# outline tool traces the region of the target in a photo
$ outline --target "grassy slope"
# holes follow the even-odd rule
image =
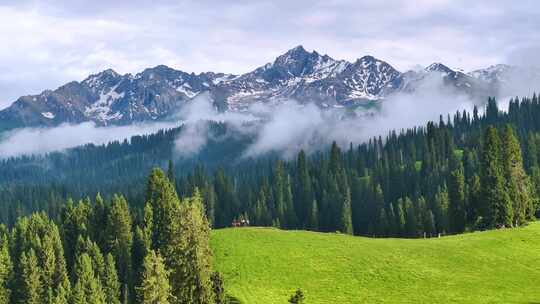
[[[299,231],[283,231],[266,228],[242,228],[218,230],[213,232],[211,244],[214,250],[216,267],[225,275],[226,289],[245,304],[258,304],[287,303],[288,296],[298,287],[305,291],[307,304],[320,303],[540,303],[540,221],[523,228],[465,234],[437,239],[375,239]]]

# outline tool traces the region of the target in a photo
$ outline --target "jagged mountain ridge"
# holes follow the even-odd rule
[[[490,68],[472,72],[468,74],[453,70],[440,63],[433,64],[421,71],[400,72],[387,63],[372,56],[364,56],[353,62],[334,59],[327,55],[307,51],[300,45],[277,57],[274,61],[245,74],[237,75],[210,72],[197,74],[180,71],[162,65],[147,69],[135,75],[121,75],[110,69],[90,76],[81,82],[71,82],[53,91],[48,90],[36,95],[21,97],[10,106],[0,112],[0,130],[30,126],[52,126],[67,122],[74,123],[93,121],[99,125],[130,123],[165,119],[192,98],[203,92],[209,92],[217,107],[223,110],[242,111],[255,102],[278,102],[289,99],[294,99],[302,103],[313,102],[322,107],[366,106],[382,100],[392,94],[399,92],[412,92],[429,76],[435,74],[443,78],[445,85],[469,95],[484,97],[492,94],[497,88],[497,79],[504,79],[501,69]]]
[[[144,71],[133,76],[132,74],[121,75],[110,69],[90,76],[81,82],[71,82],[53,91],[47,90],[40,94],[21,97],[10,106],[0,112],[0,122],[2,129],[27,126],[50,126],[66,122],[73,123],[78,123],[86,121],[93,121],[100,125],[113,124],[126,124],[134,122],[150,120],[158,120],[164,118],[176,107],[203,91],[207,91],[217,82],[230,76],[225,74],[213,73],[190,74],[161,65]]]

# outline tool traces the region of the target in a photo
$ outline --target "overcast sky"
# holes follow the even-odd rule
[[[71,80],[82,80],[89,74],[111,67],[121,73],[135,73],[147,67],[163,64],[189,72],[215,71],[219,72],[244,73],[273,60],[276,56],[301,43],[306,49],[328,54],[337,59],[354,60],[368,53],[388,62],[401,71],[438,61],[467,71],[499,63],[535,64],[539,62],[540,40],[540,1],[515,1],[490,0],[482,1],[434,0],[315,1],[311,0],[234,1],[98,0],[89,1],[73,0],[27,1],[23,0],[0,0],[0,36],[3,41],[0,50],[0,107],[12,102],[20,95],[33,94],[49,88],[53,89]]]

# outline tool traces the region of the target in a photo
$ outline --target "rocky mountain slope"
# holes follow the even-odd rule
[[[327,55],[307,51],[300,45],[277,57],[274,61],[243,75],[236,75],[210,72],[197,74],[176,70],[163,65],[147,69],[135,75],[121,75],[112,70],[107,70],[91,76],[80,82],[71,82],[53,91],[48,90],[36,95],[19,97],[10,107],[0,111],[0,130],[29,126],[51,126],[63,123],[76,123],[92,121],[99,125],[122,124],[165,119],[198,94],[208,91],[218,109],[232,111],[243,111],[256,102],[268,102],[273,103],[291,99],[304,103],[313,102],[322,107],[367,107],[383,100],[393,94],[403,92],[408,93],[413,92],[432,77],[442,77],[444,86],[456,92],[479,98],[496,95],[502,83],[506,82],[510,72],[515,73],[515,68],[501,65],[465,74],[459,71],[455,71],[440,63],[435,63],[420,71],[400,72],[387,63],[371,56],[364,56],[353,62],[333,59]]]

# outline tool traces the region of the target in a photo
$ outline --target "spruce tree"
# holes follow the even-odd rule
[[[306,157],[305,153],[302,149],[298,155],[297,162],[297,189],[295,192],[296,196],[297,208],[300,211],[299,216],[305,227],[316,230],[317,228],[313,227],[312,217],[313,215],[313,203],[314,197],[311,177],[307,165]]]
[[[133,282],[131,282],[132,274],[131,264],[132,260],[131,252],[132,253],[133,238],[131,229],[132,227],[132,222],[127,202],[122,195],[114,195],[111,203],[110,210],[108,214],[107,225],[107,238],[108,248],[115,258],[115,263],[118,271],[118,275],[122,288],[122,298],[127,298]]]
[[[386,211],[383,207],[382,209],[381,207],[379,215],[377,219],[377,225],[376,234],[380,236],[384,236],[388,235],[389,223]]]
[[[309,213],[307,224],[308,229],[316,231],[319,229],[319,214],[317,201],[313,198],[311,205],[311,207]]]
[[[10,298],[11,292],[8,285],[11,279],[13,266],[9,252],[8,235],[7,228],[6,230],[5,226],[0,224],[0,303],[8,303]]]
[[[74,204],[72,199],[68,199],[66,206],[62,209],[61,218],[61,232],[63,244],[64,244],[66,264],[70,274],[72,274],[73,267],[76,263],[76,250],[77,242],[80,236],[86,239],[89,235],[90,231],[89,231],[92,207],[88,203],[84,201]]]
[[[193,196],[182,203],[180,210],[178,221],[178,237],[171,240],[164,252],[167,255],[169,268],[171,270],[170,279],[172,289],[172,293],[175,298],[173,303],[207,304],[213,302],[213,296],[211,280],[211,251],[209,246],[210,228],[204,212],[204,206],[199,191],[196,189]]]
[[[404,201],[405,221],[405,229],[407,236],[411,237],[415,237],[418,236],[418,223],[416,213],[413,202],[407,197],[406,197]]]
[[[176,189],[176,182],[175,173],[174,164],[172,160],[169,160],[168,164],[167,173],[167,177],[172,186]]]
[[[287,175],[285,180],[284,191],[284,197],[285,217],[284,219],[286,223],[286,227],[290,229],[297,228],[298,220],[294,205],[293,200],[292,188],[290,180],[290,176]]]
[[[539,166],[538,157],[538,152],[539,154],[536,137],[533,132],[529,132],[527,137],[526,146],[526,155],[524,167],[530,174],[532,168],[537,167]]]
[[[137,289],[138,303],[143,304],[167,304],[171,303],[172,296],[171,291],[171,287],[169,283],[169,272],[165,267],[162,257],[154,251],[152,249],[145,258],[144,261],[142,275],[142,280],[140,285]]]
[[[397,202],[397,206],[396,211],[397,209],[396,220],[396,232],[400,235],[404,236],[406,235],[405,228],[406,223],[404,205],[403,199],[399,198]]]
[[[481,185],[482,189],[482,214],[484,218],[484,223],[489,227],[498,227],[511,226],[513,217],[512,206],[505,188],[505,182],[503,173],[501,141],[497,129],[491,126],[485,131],[482,155]]]
[[[533,208],[533,194],[531,182],[524,169],[522,155],[520,145],[513,129],[510,125],[506,125],[502,133],[503,151],[503,160],[504,176],[506,180],[505,189],[512,204],[513,216],[512,224],[515,226],[521,225],[531,218],[531,211]]]
[[[106,251],[108,247],[107,246],[106,233],[106,229],[104,229],[104,223],[106,226],[107,220],[107,214],[108,212],[107,207],[100,193],[97,193],[95,200],[95,204],[91,216],[91,224],[92,238],[98,245],[102,252]]]
[[[103,290],[101,282],[98,276],[94,271],[91,258],[86,252],[78,256],[75,268],[75,282],[71,299],[71,303],[105,304],[107,303],[104,291]]]
[[[425,212],[424,229],[425,233],[429,236],[433,235],[436,231],[435,219],[434,215],[432,211],[426,208],[424,212]]]
[[[109,253],[105,259],[105,268],[103,276],[101,279],[105,296],[105,302],[108,304],[120,304],[120,284],[117,273],[114,257]]]
[[[33,270],[27,269],[27,275],[33,271],[39,271],[39,283],[42,287],[39,294],[44,302],[48,296],[50,288],[53,292],[51,296],[59,303],[65,299],[70,289],[64,256],[64,252],[58,228],[46,215],[37,213],[27,217],[23,217],[18,220],[13,230],[12,236],[13,242],[12,254],[14,262],[14,281],[16,286],[21,286],[25,285],[24,280],[25,270],[23,269],[22,254],[25,253],[26,264],[33,262],[29,254],[30,250],[36,258],[36,266],[38,270]],[[23,295],[24,288],[17,287],[12,289],[14,301],[16,302],[28,296]]]
[[[25,304],[40,304],[46,301],[44,297],[45,293],[43,284],[41,280],[41,271],[38,265],[38,259],[33,249],[31,249],[27,252],[23,252],[20,261],[21,276],[20,285],[15,287],[19,289],[20,297],[18,303]]]
[[[448,214],[449,212],[449,228],[452,233],[461,233],[465,230],[466,220],[465,191],[464,171],[462,162],[458,159],[454,159],[454,170],[451,172],[448,185],[449,201]]]
[[[488,97],[488,102],[486,108],[485,119],[488,124],[493,124],[496,122],[499,115],[499,111],[497,103],[495,99],[490,97],[489,99]]]
[[[145,218],[145,225],[150,224],[152,227],[145,227],[144,232],[151,234],[151,240],[152,248],[158,250],[162,250],[171,243],[171,240],[177,237],[176,233],[173,229],[178,225],[178,212],[180,203],[177,193],[172,185],[161,169],[156,168],[151,171],[147,185],[146,204],[150,206],[144,210],[151,211],[151,220]]]
[[[385,210],[384,196],[382,188],[380,184],[378,184],[375,186],[373,198],[371,215],[373,226],[377,228],[375,233],[380,235],[384,235],[387,228],[385,225],[381,225],[378,220],[384,213],[384,218],[383,220],[387,222],[386,214]]]
[[[135,229],[134,236],[132,255],[132,265],[134,277],[134,286],[140,286],[142,278],[143,267],[144,259],[151,249],[151,243],[148,241],[151,239],[146,237],[145,234],[141,228],[137,226]]]
[[[206,214],[210,225],[214,228],[215,222],[215,211],[217,200],[217,196],[214,187],[214,185],[208,182],[204,190],[204,198]]]
[[[286,209],[285,202],[285,176],[284,169],[282,161],[278,160],[274,169],[273,186],[274,210],[275,208],[274,218],[277,218],[282,223],[286,226],[287,224],[285,220],[285,207]]]
[[[482,197],[481,199],[482,192],[482,188],[480,182],[480,176],[476,173],[469,179],[468,188],[468,195],[467,216],[469,221],[473,223],[477,223],[476,222],[481,213],[482,207]]]
[[[340,221],[339,230],[344,233],[349,234],[353,234],[352,216],[351,205],[351,197],[349,188],[347,187],[344,194],[342,196],[341,214]]]

